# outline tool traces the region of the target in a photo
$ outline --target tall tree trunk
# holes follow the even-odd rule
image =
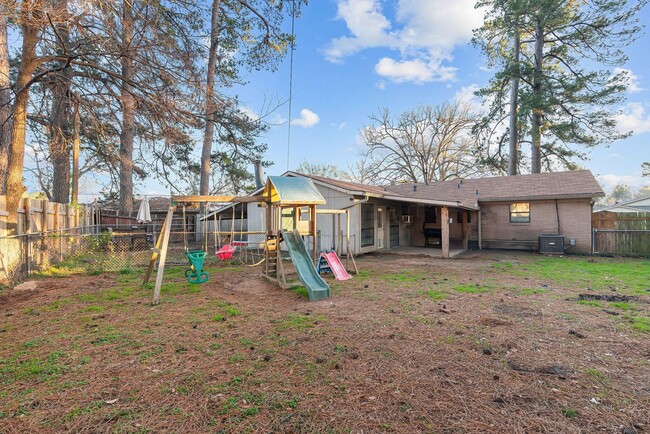
[[[70,173],[71,129],[70,91],[72,76],[72,70],[67,61],[63,60],[62,71],[53,76],[52,95],[53,93],[50,121],[50,128],[49,149],[51,157],[53,170],[52,193],[53,202],[68,203],[70,199]],[[64,18],[67,14],[67,0],[57,1],[57,17],[62,23],[56,26],[58,35],[63,46],[57,49],[59,55],[67,54],[69,42],[69,33]]]
[[[122,39],[122,50],[121,67],[122,81],[121,92],[122,126],[120,137],[120,162],[119,185],[119,212],[130,215],[133,210],[133,154],[135,131],[135,117],[136,103],[131,83],[134,74],[133,63],[132,42],[134,27],[134,20],[131,2],[125,0],[123,4]]]
[[[70,144],[71,140],[70,133],[70,81],[72,73],[71,68],[68,67],[59,74],[54,77],[54,84],[52,88],[52,110],[50,118],[50,138],[49,147],[52,160],[52,201],[60,203],[68,203],[70,200]]]
[[[74,106],[73,122],[72,153],[72,175],[71,198],[71,202],[74,204],[78,204],[79,183],[79,164],[80,142],[80,134],[81,122],[79,108],[79,101],[75,101]]]
[[[9,160],[11,141],[12,129],[11,87],[10,89],[7,31],[7,16],[0,10],[0,194],[5,194],[7,173]]]
[[[535,31],[535,48],[533,84],[533,104],[531,128],[532,128],[531,135],[532,142],[531,157],[531,173],[541,173],[541,153],[542,121],[542,115],[543,111],[542,106],[542,77],[544,37],[544,29],[542,25],[541,19],[539,19]]]
[[[216,105],[214,95],[215,91],[216,71],[218,56],[219,14],[220,0],[213,0],[212,7],[210,44],[207,75],[205,111],[205,127],[201,158],[201,170],[199,191],[200,195],[208,195],[210,191],[209,180],[210,182],[210,167],[214,130]]]
[[[509,154],[508,175],[517,175],[519,171],[519,146],[518,141],[519,135],[517,118],[518,112],[518,94],[520,67],[519,63],[520,57],[520,35],[518,27],[515,31],[513,46],[513,64],[516,68],[516,72],[512,71],[510,95],[509,131]]]
[[[15,100],[13,110],[13,121],[10,154],[6,184],[6,203],[8,216],[7,220],[8,226],[8,235],[14,234],[16,230],[18,205],[25,190],[22,180],[23,174],[23,163],[25,150],[27,111],[29,99],[29,86],[31,77],[37,66],[36,52],[39,30],[31,21],[30,10],[39,10],[42,6],[39,0],[21,9],[22,16],[22,45],[21,60],[15,86]]]

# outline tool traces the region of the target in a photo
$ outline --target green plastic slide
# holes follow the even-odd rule
[[[300,280],[307,290],[310,301],[316,301],[326,299],[330,297],[330,287],[320,276],[317,271],[308,252],[305,244],[300,235],[298,229],[292,232],[286,231],[282,231],[283,240],[286,244],[291,258],[297,273]]]

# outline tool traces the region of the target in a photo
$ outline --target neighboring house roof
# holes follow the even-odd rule
[[[327,203],[325,199],[311,180],[307,178],[297,177],[269,176],[265,187],[262,196],[266,197],[270,197],[271,203],[276,203],[282,205],[318,205]]]
[[[650,197],[641,198],[633,199],[628,201],[617,203],[607,206],[602,206],[595,208],[593,212],[602,212],[604,211],[616,213],[635,212],[650,212]]]
[[[605,193],[589,170],[574,171],[494,177],[470,179],[459,179],[428,184],[406,184],[387,186],[387,189],[401,195],[421,199],[459,200],[464,206],[471,207],[483,202],[553,199],[603,197]]]
[[[147,197],[148,203],[149,201],[150,212],[160,213],[161,212],[167,212],[171,204],[171,197],[155,196]],[[102,203],[98,206],[102,209],[107,210],[112,210],[117,211],[119,208],[119,204],[115,201],[109,201],[111,202]],[[142,198],[136,198],[133,202],[133,212],[137,213]],[[189,206],[188,209],[189,212]]]

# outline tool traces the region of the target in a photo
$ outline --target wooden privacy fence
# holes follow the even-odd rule
[[[593,228],[592,253],[597,254],[606,254],[628,256],[650,257],[650,230],[627,230],[599,229]]]
[[[92,214],[89,207],[55,203],[46,200],[23,198],[19,205],[16,228],[10,228],[7,221],[6,196],[0,196],[0,282],[9,283],[19,280],[29,274],[30,269],[45,269],[52,263],[63,259],[63,253],[72,248],[69,244],[73,241],[69,235],[75,234],[79,235],[83,233],[83,228],[92,226]]]
[[[592,228],[600,230],[602,229],[615,230],[650,230],[650,212],[625,212],[617,213],[606,211],[592,213]]]

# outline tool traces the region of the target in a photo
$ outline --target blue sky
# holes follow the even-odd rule
[[[266,158],[276,163],[266,171],[268,175],[276,175],[295,167],[305,160],[314,163],[331,163],[343,168],[357,160],[362,146],[358,136],[358,131],[368,123],[368,115],[385,106],[395,113],[424,104],[439,104],[486,84],[492,73],[485,68],[486,62],[481,53],[469,44],[473,29],[481,25],[482,13],[474,9],[474,0],[312,0],[295,23],[297,46],[294,56],[292,117],[290,158],[287,166],[287,131],[288,105],[283,106],[265,118],[276,124],[262,140],[270,145]],[[650,63],[647,55],[650,39],[647,28],[641,37],[627,49],[630,61],[622,67],[630,71],[631,84],[626,103],[621,106],[620,127],[636,132],[631,137],[590,152],[590,160],[581,164],[595,174],[606,190],[619,183],[626,183],[634,189],[650,183],[650,179],[641,177],[640,162],[650,160]],[[289,60],[288,56],[276,72],[253,73],[248,76],[249,84],[238,91],[243,103],[255,113],[263,112],[264,103],[286,101],[289,94]],[[646,8],[639,17],[643,25],[650,25],[650,13]]]

